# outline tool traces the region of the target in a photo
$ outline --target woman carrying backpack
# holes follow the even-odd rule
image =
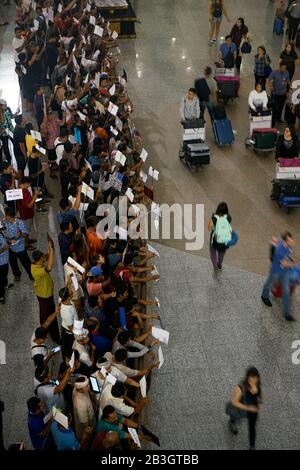
[[[222,265],[225,253],[228,248],[227,243],[231,241],[232,237],[232,229],[230,224],[232,219],[229,213],[228,207],[226,202],[221,202],[218,206],[216,212],[212,216],[211,220],[209,221],[208,228],[211,232],[210,239],[210,255],[213,266],[215,272],[222,270]]]
[[[246,376],[243,382],[239,384],[234,388],[231,401],[226,404],[226,414],[230,416],[229,425],[230,431],[234,434],[238,434],[236,423],[246,416],[248,420],[248,427],[250,450],[255,450],[256,432],[256,424],[258,415],[262,401],[262,397],[260,375],[258,371],[255,367],[250,367],[246,372]]]
[[[221,24],[223,17],[223,13],[230,23],[230,19],[226,9],[224,0],[209,0],[208,11],[209,20],[211,24],[210,39],[209,45],[212,45],[217,42],[217,40],[220,30]]]

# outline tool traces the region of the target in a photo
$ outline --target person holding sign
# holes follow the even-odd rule
[[[4,304],[5,302],[5,288],[7,287],[8,283],[9,261],[9,246],[1,230],[0,233],[0,303]]]

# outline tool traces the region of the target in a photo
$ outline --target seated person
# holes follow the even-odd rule
[[[290,127],[286,127],[283,134],[279,136],[278,140],[277,140],[275,156],[276,160],[280,158],[294,158],[298,157],[299,153],[299,140],[297,136],[294,131]]]
[[[249,95],[248,102],[250,110],[250,112],[252,116],[256,116],[265,115],[270,113],[267,108],[268,106],[268,96],[261,83],[257,83],[254,90],[251,91]]]

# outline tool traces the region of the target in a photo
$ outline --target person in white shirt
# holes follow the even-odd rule
[[[187,121],[190,121],[199,119],[200,115],[200,106],[199,99],[197,96],[195,88],[190,88],[187,94],[183,97],[181,101],[180,110],[181,122],[183,123]]]
[[[130,333],[127,331],[123,331],[118,334],[117,338],[114,342],[112,350],[112,354],[114,354],[118,349],[122,349],[122,348],[127,350],[127,357],[130,358],[138,358],[143,356],[147,353],[149,352],[149,348],[148,348],[139,342],[135,341],[130,338]],[[129,347],[134,348],[138,350],[139,351],[131,351],[126,349]]]
[[[63,156],[64,149],[64,145],[68,140],[69,131],[68,130],[65,126],[60,129],[60,133],[59,137],[56,138],[54,142],[55,150],[57,159],[56,160],[57,166],[61,160]]]
[[[85,431],[89,426],[95,426],[96,423],[94,410],[90,394],[90,388],[88,378],[83,376],[76,379],[74,383],[74,387],[72,396],[73,400],[74,421],[76,434],[77,438],[80,439],[82,438]]]
[[[61,304],[60,309],[61,320],[62,330],[61,338],[62,344],[62,352],[63,358],[71,358],[72,353],[72,349],[74,341],[73,331],[74,325],[74,321],[78,319],[77,311],[72,301],[72,292],[67,288],[62,288],[59,292],[59,296]]]
[[[75,340],[73,344],[73,350],[77,350],[79,354],[79,360],[83,363],[87,365],[88,367],[92,367],[93,366],[94,358],[94,350],[93,345],[90,344],[88,333],[88,330],[83,329],[81,333],[79,334],[74,334]]]
[[[125,400],[126,400],[125,391],[125,385],[121,382],[117,381],[114,386],[110,383],[106,385],[101,395],[99,411],[99,416],[103,415],[102,414],[102,410],[106,407],[105,406],[109,405],[113,406],[118,414],[121,414],[126,417],[130,417],[135,412],[135,408],[131,406],[126,405]]]
[[[23,52],[27,44],[27,42],[22,35],[22,28],[18,27],[16,27],[15,30],[15,37],[14,37],[12,42],[12,46],[14,50],[14,59],[17,64],[19,62],[19,58],[18,57],[21,52]]]
[[[148,374],[152,369],[159,366],[159,362],[153,364],[146,368],[139,370],[129,368],[125,365],[127,358],[127,350],[123,348],[116,351],[114,356],[109,352],[105,353],[104,357],[110,362],[111,366],[114,366],[120,370],[124,374],[128,377],[132,378],[133,377],[141,377]]]
[[[251,91],[249,95],[248,102],[250,109],[251,114],[255,116],[260,116],[262,112],[267,110],[268,102],[268,96],[261,83],[257,83],[255,89]]]
[[[70,366],[65,373],[63,379],[59,382],[52,379],[52,375],[47,365],[46,367],[42,366],[43,367],[37,367],[34,380],[35,394],[36,396],[45,402],[46,414],[55,406],[63,411],[64,411],[66,407],[63,394],[62,393],[67,385],[73,371]]]

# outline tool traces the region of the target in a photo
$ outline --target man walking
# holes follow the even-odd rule
[[[279,69],[273,71],[270,75],[268,79],[268,84],[272,93],[274,97],[275,105],[275,118],[277,122],[282,123],[282,113],[285,102],[288,89],[288,85],[290,85],[290,80],[289,73],[287,70],[287,66],[283,61],[280,65]]]
[[[275,283],[279,281],[281,284],[282,289],[284,317],[289,321],[294,321],[294,319],[290,313],[290,282],[289,269],[296,265],[292,258],[292,248],[295,243],[291,233],[289,232],[282,233],[282,239],[275,248],[272,260],[269,276],[264,285],[261,298],[265,305],[272,308],[272,304],[269,298],[269,291]]]

